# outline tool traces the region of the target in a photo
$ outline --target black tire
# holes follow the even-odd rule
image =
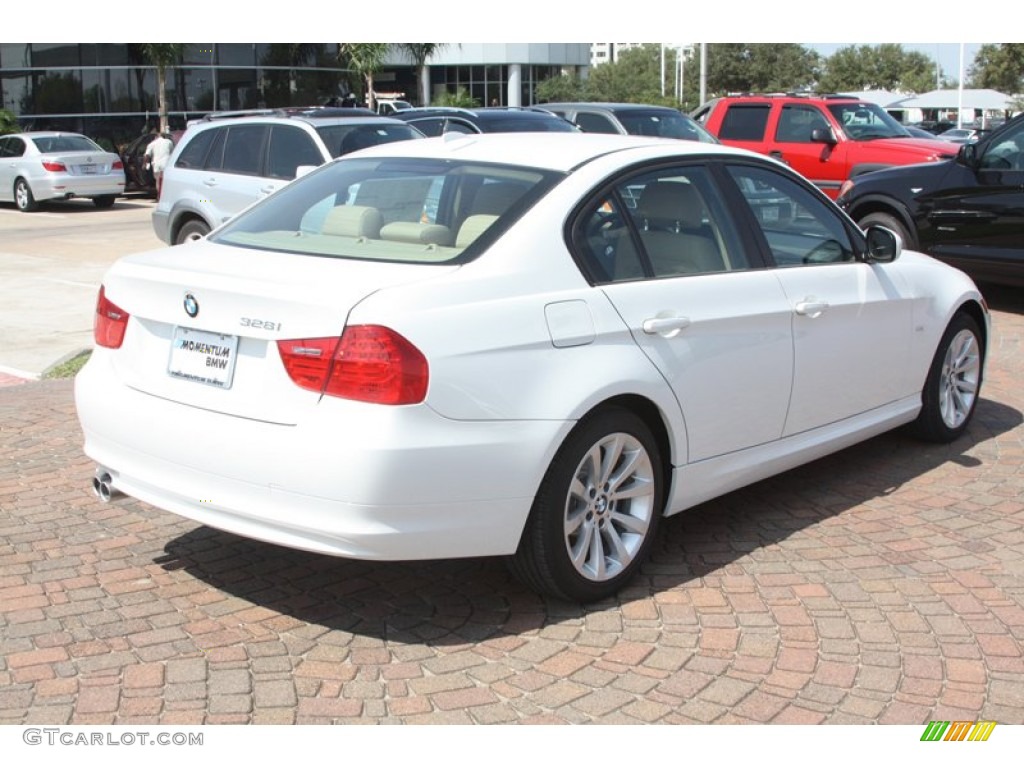
[[[210,228],[203,221],[196,219],[192,219],[184,224],[179,231],[175,240],[175,244],[178,245],[188,242],[199,240],[210,232]]]
[[[621,408],[611,408],[598,412],[579,424],[568,436],[549,467],[534,502],[516,554],[508,560],[511,572],[528,586],[541,593],[569,601],[589,602],[612,596],[640,570],[653,542],[665,503],[665,482],[659,447],[650,429],[636,414]]]
[[[968,314],[961,312],[954,316],[942,337],[930,367],[922,393],[922,410],[910,428],[919,438],[934,442],[948,443],[961,436],[967,428],[976,408],[981,387],[985,353],[984,340],[977,322]]]
[[[916,248],[916,241],[912,239],[911,234],[903,223],[895,216],[891,214],[880,212],[874,212],[866,215],[857,222],[861,228],[866,230],[870,225],[876,225],[884,227],[894,232],[900,236],[904,248],[912,249]]]
[[[116,195],[106,195],[93,198],[93,203],[97,208],[104,209],[111,208],[115,203],[116,199]]]
[[[39,204],[35,199],[30,186],[26,180],[22,178],[18,178],[15,182],[14,189],[14,198],[16,206],[20,212],[33,212],[39,209]]]

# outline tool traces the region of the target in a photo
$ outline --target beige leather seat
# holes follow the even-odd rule
[[[383,221],[380,211],[372,207],[352,205],[334,207],[325,217],[322,233],[329,235],[355,237],[363,237],[371,239],[379,238]]]
[[[657,181],[647,185],[641,195],[636,210],[641,240],[657,277],[722,271],[727,268],[715,240],[703,232],[706,213],[703,201],[698,191],[689,183],[670,181]]]

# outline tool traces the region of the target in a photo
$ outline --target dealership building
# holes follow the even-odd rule
[[[137,135],[155,125],[157,108],[157,69],[145,58],[140,44],[64,43],[0,43],[0,100],[24,128],[78,131],[114,145]],[[167,93],[172,128],[183,126],[187,120],[215,111],[322,104],[363,88],[359,74],[339,67],[336,44],[212,43],[186,44],[179,64],[167,70]],[[591,62],[591,44],[564,43],[482,44],[446,43],[426,63],[429,93],[466,91],[481,105],[523,106],[533,104],[536,86],[546,78],[568,72],[584,76]],[[374,77],[375,92],[403,93],[408,101],[419,103],[416,66],[406,52],[394,45],[382,69]]]

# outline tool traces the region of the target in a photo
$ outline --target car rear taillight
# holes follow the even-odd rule
[[[108,348],[117,349],[122,345],[129,317],[130,315],[105,297],[105,286],[101,286],[98,296],[94,324],[94,340],[97,345]]]
[[[123,170],[124,166],[122,161],[117,160],[112,163],[112,170]]]
[[[65,164],[61,162],[44,160],[42,164],[45,170],[52,172],[66,172],[67,168]]]
[[[289,376],[300,387],[337,397],[387,405],[404,405],[422,402],[425,397],[429,380],[429,368],[426,358],[414,345],[395,331],[382,326],[363,325],[347,327],[341,337],[289,340],[277,342],[280,355]]]

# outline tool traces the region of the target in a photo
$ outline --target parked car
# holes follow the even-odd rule
[[[934,139],[936,138],[936,134],[928,131],[916,125],[912,125],[904,124],[903,127],[913,138]]]
[[[881,227],[863,231],[804,179],[771,159],[720,145],[620,135],[511,133],[391,143],[340,158],[298,179],[192,246],[123,257],[104,275],[97,302],[94,353],[75,381],[75,399],[100,498],[123,492],[211,527],[298,549],[375,561],[506,555],[513,571],[535,590],[584,602],[609,596],[638,573],[663,517],[904,424],[929,440],[950,441],[964,433],[979,398],[990,323],[982,296],[964,273],[901,247],[897,237]]]
[[[936,138],[960,144],[966,143],[970,141],[976,141],[985,133],[981,129],[969,128],[953,128],[936,135]]]
[[[199,239],[255,201],[272,193],[294,179],[302,170],[318,166],[335,157],[373,145],[424,137],[420,131],[400,121],[378,116],[367,110],[311,107],[249,113],[210,116],[191,124],[176,148],[164,173],[162,191],[152,217],[154,230],[163,243],[178,244]]]
[[[857,178],[845,186],[838,202],[862,226],[881,225],[899,234],[907,247],[920,250],[963,270],[979,281],[1024,286],[1024,116],[1019,116],[975,142],[962,145],[956,158],[942,162],[887,170]]]
[[[689,116],[674,108],[644,104],[588,102],[568,103],[543,103],[542,108],[568,120],[585,132],[650,136],[700,141],[707,143],[719,143],[713,135]]]
[[[156,184],[152,171],[148,166],[145,154],[146,150],[158,134],[154,133],[146,133],[126,144],[119,152],[125,172],[126,182],[125,191],[144,192],[156,196]],[[175,144],[180,140],[184,131],[175,131],[168,135]]]
[[[725,144],[769,155],[788,164],[811,181],[830,197],[835,199],[843,182],[859,175],[891,166],[935,161],[955,157],[958,147],[950,142],[912,137],[901,125],[878,105],[849,96],[775,95],[745,95],[724,97],[710,101],[692,115]]]
[[[448,107],[424,107],[394,112],[391,116],[414,126],[428,136],[435,137],[447,133],[464,133],[471,134],[501,132],[573,132],[577,130],[571,123],[542,109],[502,107],[490,107],[471,109]]]
[[[21,212],[33,212],[45,201],[89,197],[97,208],[110,208],[124,191],[125,177],[122,162],[117,155],[106,151],[86,136],[75,133],[40,131],[0,136],[0,201],[12,201]]]

